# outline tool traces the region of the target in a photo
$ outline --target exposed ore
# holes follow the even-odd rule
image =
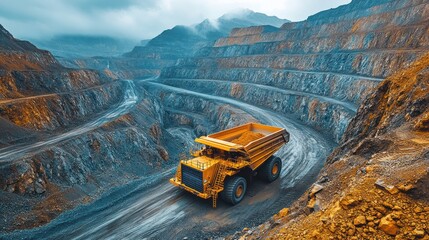
[[[254,141],[265,136],[266,135],[259,133],[250,131],[246,131],[248,132],[245,132],[239,137],[231,141],[231,142],[242,145],[246,145],[253,141]]]

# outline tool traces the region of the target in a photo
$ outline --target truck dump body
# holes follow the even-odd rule
[[[181,160],[177,170],[175,178],[169,179],[171,183],[203,198],[213,198],[213,205],[215,208],[217,195],[224,189],[224,179],[241,173],[243,169],[250,169],[247,171],[255,171],[286,143],[289,141],[289,134],[285,129],[256,123],[249,123],[243,125],[198,138],[194,141],[206,145],[203,149],[194,153],[195,158],[187,160]]]
[[[289,141],[289,135],[285,129],[256,123],[250,123],[233,128],[211,134],[206,137],[201,137],[195,140],[197,142],[209,146],[231,152],[243,152],[248,158],[251,168],[254,170],[262,164],[267,159],[271,156],[282,146]],[[245,146],[234,142],[239,142],[233,140],[238,140],[244,134],[250,133],[256,137],[258,133],[260,137],[249,142]]]

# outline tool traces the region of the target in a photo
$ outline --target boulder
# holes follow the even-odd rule
[[[383,206],[378,206],[374,207],[375,210],[382,214],[386,214],[387,213],[387,209]]]
[[[365,216],[361,215],[357,216],[353,221],[353,223],[356,227],[357,226],[365,225],[366,224],[366,220]]]
[[[348,197],[343,198],[340,202],[340,206],[341,205],[343,209],[349,209],[359,204],[360,202],[360,200],[356,200],[356,199]]]
[[[387,234],[393,236],[397,235],[399,232],[399,228],[396,224],[395,222],[390,215],[384,216],[386,217],[381,218],[379,225],[379,229],[386,233]]]
[[[307,207],[314,210],[315,211],[317,211],[321,210],[320,202],[318,198],[315,197],[317,196],[314,196],[308,201],[307,206]]]
[[[280,210],[278,214],[277,213],[278,217],[284,218],[283,217],[287,216],[289,212],[289,208],[282,208],[284,209]]]
[[[278,213],[274,215],[273,220],[276,221],[280,220],[280,219],[285,217],[287,216],[289,212],[289,208],[283,208],[283,209],[278,212]]]
[[[410,191],[410,190],[415,188],[415,186],[411,184],[407,183],[401,183],[397,185],[396,184],[397,189],[398,189],[403,192],[407,192]]]
[[[312,197],[314,196],[314,195],[322,190],[323,190],[324,187],[322,185],[315,183],[317,184],[314,184],[309,194],[311,198]]]
[[[425,231],[421,229],[417,229],[417,228],[413,230],[412,235],[418,237],[424,237],[425,233]]]
[[[420,213],[424,211],[423,210],[421,207],[418,206],[414,208],[414,212],[416,213]]]
[[[376,186],[383,189],[387,191],[391,194],[395,194],[399,193],[398,187],[397,189],[394,185],[392,185],[386,184],[383,179],[378,179],[375,183]]]

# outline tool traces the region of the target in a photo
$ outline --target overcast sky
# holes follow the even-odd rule
[[[59,34],[105,35],[138,40],[152,38],[164,30],[177,25],[189,25],[200,22],[206,18],[215,19],[228,12],[246,8],[269,15],[273,15],[295,21],[305,20],[308,16],[323,10],[336,7],[350,2],[350,0],[0,0],[0,23],[16,37],[23,39],[47,39]]]

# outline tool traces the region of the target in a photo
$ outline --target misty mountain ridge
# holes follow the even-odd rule
[[[107,36],[73,35],[66,34],[64,35],[59,35],[54,37],[49,40],[32,40],[39,48],[46,49],[53,53],[55,56],[68,57],[81,57],[104,56],[117,56],[132,49],[137,43],[137,42],[128,39],[116,38]]]
[[[159,35],[154,38],[147,43],[147,46],[167,46],[173,44],[178,44],[183,47],[189,47],[199,41],[213,41],[221,37],[227,36],[233,28],[238,28],[262,25],[270,25],[274,27],[280,27],[285,23],[290,21],[285,19],[281,19],[275,16],[270,16],[247,9],[241,9],[237,11],[225,14],[217,19],[214,20],[206,19],[200,23],[190,26],[178,25],[170,29],[164,31]]]
[[[226,14],[214,20],[210,19],[206,19],[199,23],[187,26],[179,25],[164,31],[153,39],[143,40],[122,52],[124,54],[117,54],[120,49],[110,38],[102,39],[101,43],[96,39],[80,37],[76,39],[71,37],[61,39],[54,44],[42,46],[39,46],[53,51],[59,61],[65,66],[73,68],[88,68],[100,70],[104,70],[108,67],[117,77],[130,79],[146,77],[160,74],[161,69],[175,65],[178,59],[190,57],[203,48],[212,46],[217,39],[225,37],[235,28],[264,25],[266,31],[278,30],[280,26],[290,21],[286,20],[245,9]],[[73,42],[80,42],[83,46],[73,47]],[[70,51],[56,51],[57,49]],[[113,49],[108,49],[110,44]],[[111,55],[106,54],[109,50]],[[101,52],[100,49],[108,51]]]
[[[172,46],[189,50],[194,50],[206,46],[221,37],[227,36],[233,28],[237,28],[260,25],[270,25],[275,27],[279,27],[283,24],[290,21],[288,20],[252,11],[248,9],[242,9],[225,14],[217,19],[213,20],[206,19],[200,23],[188,26],[178,25],[170,29],[164,31],[153,39],[142,40],[139,42],[124,38],[98,35],[85,35],[65,34],[55,36],[47,40],[34,39],[30,40],[39,48],[49,50],[55,56],[65,58],[84,58],[97,56],[102,57],[110,57],[119,56],[130,51],[136,46],[137,50],[145,46],[161,47]],[[133,52],[126,54],[126,56],[133,55]]]

